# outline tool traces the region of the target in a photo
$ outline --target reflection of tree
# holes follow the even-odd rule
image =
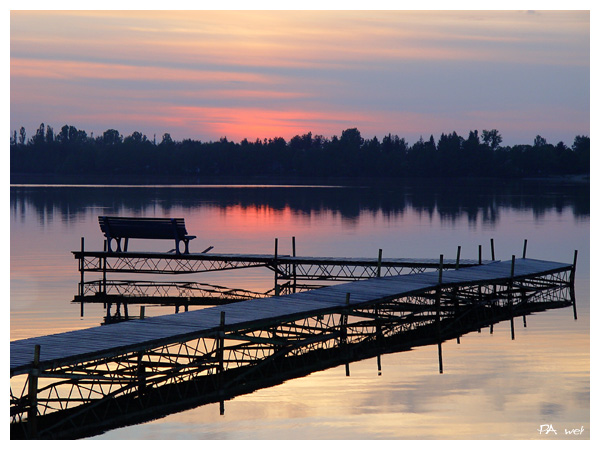
[[[345,221],[355,219],[362,214],[382,214],[388,218],[404,214],[409,209],[430,217],[437,215],[444,221],[455,221],[465,218],[474,226],[480,221],[492,225],[499,219],[499,211],[504,208],[533,211],[534,215],[539,216],[554,211],[561,215],[566,209],[571,209],[576,217],[588,217],[590,212],[590,197],[589,184],[551,184],[540,182],[477,182],[464,180],[460,182],[407,182],[400,185],[384,185],[365,187],[326,188],[322,187],[253,187],[237,188],[215,187],[164,188],[156,187],[11,187],[11,211],[16,217],[29,207],[34,208],[42,225],[56,214],[65,222],[83,216],[92,208],[100,208],[108,214],[122,215],[125,210],[134,214],[150,214],[158,206],[167,216],[172,208],[195,209],[207,204],[223,207],[238,206],[245,208],[259,208],[268,207],[277,210],[288,208],[299,214],[309,215],[329,211],[339,213]]]

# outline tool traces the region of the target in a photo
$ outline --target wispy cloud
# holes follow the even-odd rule
[[[431,118],[455,111],[455,126],[483,111],[491,118],[493,111],[513,112],[538,106],[558,111],[589,111],[589,12],[569,11],[514,12],[508,11],[42,11],[12,11],[11,16],[11,128],[34,128],[42,121],[56,120],[59,127],[67,118],[80,118],[71,124],[98,132],[119,126],[125,134],[137,129],[149,134],[172,130],[176,138],[217,138],[221,135],[269,137],[284,133],[321,132],[325,134],[339,133],[341,125],[348,124],[381,136],[390,132],[401,135],[417,127],[413,120],[420,118],[421,133],[441,132]],[[540,124],[531,119],[531,135],[546,132],[572,119],[558,115],[541,130],[533,129]],[[589,120],[571,132],[589,133]],[[52,117],[41,117],[47,110],[54,110]],[[515,128],[515,139],[523,132]],[[508,125],[510,117],[498,122]]]

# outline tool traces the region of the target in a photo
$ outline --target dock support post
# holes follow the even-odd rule
[[[342,319],[342,343],[346,357],[345,370],[346,368],[346,376],[349,378],[350,374],[349,361],[348,363],[349,356],[347,342],[347,332],[348,314],[350,306],[350,294],[351,293],[347,292],[345,301],[346,309]]]
[[[438,338],[438,357],[439,371],[441,375],[443,372],[442,356],[441,341],[442,343],[441,334],[441,292],[443,265],[443,255],[440,255],[440,259],[438,281],[438,286],[436,292],[436,326]]]
[[[438,339],[438,355],[439,373],[441,374],[443,373],[442,350],[441,324],[441,286],[438,287],[436,294],[436,324]]]
[[[28,380],[28,388],[29,406],[27,416],[29,438],[34,439],[37,437],[37,395],[39,371],[40,349],[40,345],[36,344],[34,348],[34,353],[33,366],[29,373]]]
[[[460,304],[458,296],[458,289],[456,286],[453,290],[454,303],[455,311],[454,320],[457,325],[458,325],[458,319],[460,311]],[[458,335],[457,338],[457,344],[460,344],[460,335]]]
[[[492,261],[495,261],[495,255],[494,246],[494,242],[493,238],[490,239],[491,245],[491,255]]]
[[[478,249],[479,251],[479,255],[478,262],[480,266],[482,263],[482,245],[479,245]]]
[[[224,393],[223,388],[224,355],[225,327],[225,311],[220,311],[220,324],[218,338],[217,342],[218,364],[218,372],[217,377],[219,393],[220,397],[220,415],[224,415],[224,401],[223,397]]]
[[[508,306],[510,315],[511,335],[511,339],[514,340],[515,338],[514,320],[512,307],[513,287],[513,283],[515,263],[515,255],[512,255],[511,270],[509,283],[508,288]]]
[[[376,338],[376,342],[378,351],[377,358],[377,364],[378,376],[382,376],[381,355],[381,351],[382,340],[383,336],[382,335],[381,324],[379,318],[379,309],[376,304],[374,308],[375,318]]]
[[[570,285],[573,286],[574,286],[575,276],[576,267],[578,252],[576,249],[574,252],[574,258],[571,270],[570,277]]]
[[[293,293],[296,293],[297,287],[297,278],[296,267],[296,263],[294,262],[292,267],[293,273]],[[296,256],[296,245],[295,236],[292,236],[292,255],[294,259]]]
[[[141,305],[143,306],[140,306],[140,319],[144,319],[145,317],[145,306]]]
[[[460,258],[461,250],[461,246],[458,246],[457,252],[456,265],[456,269],[459,269],[460,265]]]
[[[279,296],[278,274],[278,238],[275,238],[274,259],[274,294],[275,296]]]
[[[576,249],[574,252],[574,259],[570,275],[569,287],[571,299],[572,300],[573,308],[574,320],[577,320],[577,315],[575,295],[575,285],[574,287],[575,277],[576,265],[578,252]]]
[[[105,296],[107,293],[107,280],[106,276],[107,268],[107,260],[106,256],[107,246],[107,240],[104,240],[104,250],[105,254],[102,260],[103,276],[102,283],[103,281],[103,292]]]
[[[570,291],[570,295],[573,307],[573,312],[574,320],[577,320],[577,313],[575,295],[574,286],[571,285],[569,291]]]
[[[139,351],[137,355],[137,366],[138,388],[138,392],[140,395],[146,391],[146,371],[143,359],[143,355],[144,355],[143,351]]]
[[[79,263],[80,261],[80,279],[79,293],[83,298],[84,288],[84,273],[85,269],[84,258],[84,237],[81,237],[81,257]]]
[[[521,294],[521,303],[523,311],[523,325],[525,329],[527,326],[526,317],[527,315],[525,311],[527,302],[527,295],[524,289],[522,289],[520,290]]]
[[[377,268],[377,272],[376,276],[379,278],[381,275],[382,257],[382,249],[379,249],[378,258]]]
[[[523,254],[522,258],[525,259],[526,257],[527,243],[527,239],[525,239],[524,242],[523,250]]]

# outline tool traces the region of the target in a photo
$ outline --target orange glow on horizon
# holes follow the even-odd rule
[[[330,137],[355,126],[367,137],[396,134],[413,142],[422,136],[456,131],[462,134],[474,129],[499,129],[508,145],[509,133],[533,139],[538,133],[553,142],[552,133],[565,141],[589,132],[589,11],[97,11],[11,11],[10,75],[11,97],[11,131],[24,126],[30,134],[42,121],[56,128],[66,123],[98,134],[108,129],[122,130],[125,136],[137,130],[148,135],[170,133],[176,139],[215,140],[223,136],[236,140],[280,137],[289,138],[309,132]],[[524,120],[515,118],[523,111],[529,111]]]

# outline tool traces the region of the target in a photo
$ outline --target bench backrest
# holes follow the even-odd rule
[[[181,239],[187,235],[184,220],[183,218],[142,218],[120,217],[98,216],[99,222],[102,231],[106,237],[115,238],[165,239]]]

